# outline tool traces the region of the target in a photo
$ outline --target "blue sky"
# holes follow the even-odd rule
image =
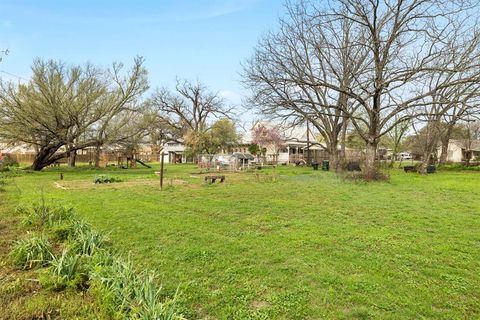
[[[88,61],[98,65],[108,66],[115,60],[129,64],[136,55],[145,56],[151,87],[172,86],[176,77],[200,80],[215,90],[219,91],[234,103],[239,103],[244,92],[239,81],[240,63],[250,56],[256,43],[263,33],[276,27],[278,17],[284,13],[283,0],[160,0],[156,1],[98,0],[0,0],[0,48],[8,48],[10,53],[0,64],[0,76],[4,79],[18,80],[6,72],[25,78],[29,78],[31,61],[36,57],[59,59],[69,63],[82,63]]]

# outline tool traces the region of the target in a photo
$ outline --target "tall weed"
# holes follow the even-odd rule
[[[47,266],[54,257],[52,247],[48,239],[43,236],[33,236],[31,237],[19,240],[15,243],[12,250],[10,254],[14,265],[21,268],[28,269],[32,268],[36,266]]]

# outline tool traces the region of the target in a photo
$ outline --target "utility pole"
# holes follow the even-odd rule
[[[309,122],[307,118],[306,122],[307,130],[307,165],[311,165],[310,148],[310,137]]]
[[[160,171],[160,189],[163,190],[163,186],[164,170],[164,159],[163,148],[161,152],[161,157],[160,162],[161,160]]]

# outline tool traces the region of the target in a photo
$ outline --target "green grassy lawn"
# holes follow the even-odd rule
[[[370,183],[346,181],[333,174],[304,168],[282,167],[277,169],[278,181],[271,182],[271,169],[262,171],[258,178],[252,173],[228,174],[226,183],[207,186],[202,184],[202,176],[190,174],[199,170],[191,165],[167,166],[165,190],[160,192],[154,172],[158,165],[151,169],[112,169],[101,171],[85,168],[75,169],[57,168],[38,173],[29,173],[15,179],[16,185],[8,187],[8,192],[0,196],[8,198],[8,203],[36,201],[43,193],[47,199],[72,204],[83,217],[98,229],[108,232],[115,248],[127,254],[140,266],[154,270],[160,277],[166,293],[173,293],[179,285],[182,293],[179,302],[187,318],[272,319],[369,319],[416,319],[425,318],[448,319],[467,319],[480,318],[480,172],[461,172],[447,171],[425,176],[392,170],[390,182]],[[125,181],[105,186],[92,184],[95,174],[106,173]],[[64,190],[53,184],[59,180],[59,171],[65,174]]]

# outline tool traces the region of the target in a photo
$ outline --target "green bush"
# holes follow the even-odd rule
[[[122,179],[121,179],[117,177],[113,177],[106,175],[99,175],[94,177],[94,183],[97,184],[112,183],[117,182],[122,182]]]
[[[106,263],[98,260],[94,266],[90,275],[93,289],[99,297],[102,305],[112,317],[135,319],[184,319],[181,315],[177,314],[175,304],[176,299],[166,300],[161,296],[161,289],[155,285],[155,279],[153,275],[142,273],[138,274],[129,260],[123,260],[117,257],[113,258],[106,257],[107,259]]]
[[[51,227],[58,224],[71,221],[75,214],[73,208],[64,206],[56,205],[47,205],[43,199],[41,202],[35,203],[31,206],[28,207],[22,206],[17,207],[16,212],[20,214],[26,215],[22,223],[27,226],[31,226],[42,227],[42,226]]]
[[[53,253],[52,246],[48,240],[43,236],[32,236],[32,237],[19,240],[15,243],[12,250],[10,254],[14,265],[25,269],[29,269],[38,266],[42,267],[48,265],[53,257]]]
[[[81,220],[72,220],[73,237],[71,245],[73,250],[80,254],[87,255],[92,255],[99,249],[104,247],[107,241],[107,237],[103,235],[103,234],[92,229],[90,225]]]
[[[19,163],[9,155],[5,155],[2,161],[0,161],[0,171],[8,171],[12,169],[13,168],[15,168],[19,167]]]
[[[61,224],[55,225],[50,228],[50,234],[53,240],[59,242],[63,242],[69,239],[73,236],[74,232],[73,224],[71,223],[65,223]]]
[[[63,289],[67,287],[78,289],[86,289],[88,286],[88,269],[85,265],[85,261],[86,257],[77,254],[67,249],[65,249],[60,257],[54,257],[50,264],[50,270],[51,276],[43,283],[47,286],[59,290]]]

